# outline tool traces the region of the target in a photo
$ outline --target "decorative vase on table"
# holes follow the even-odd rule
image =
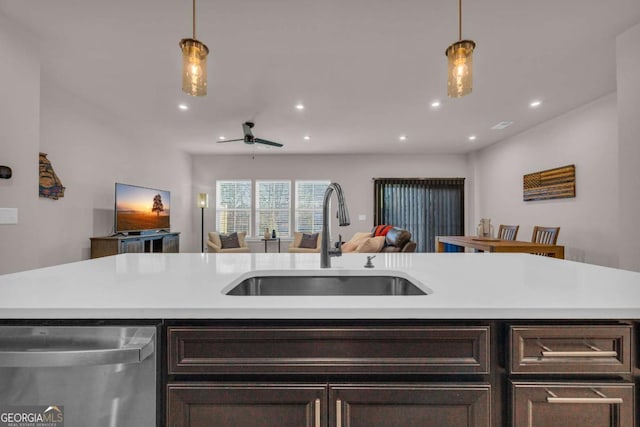
[[[266,240],[270,239],[271,233],[270,233],[268,228],[265,228],[264,239]]]
[[[274,239],[276,238],[276,232],[274,228],[272,231],[271,238]]]
[[[493,225],[491,225],[491,219],[487,218],[482,218],[484,219],[481,219],[480,223],[477,228],[477,233],[478,237],[492,238],[494,234],[493,229]]]

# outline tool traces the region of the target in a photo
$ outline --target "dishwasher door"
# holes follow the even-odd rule
[[[156,427],[156,326],[58,326],[44,327],[22,326],[0,326],[0,427],[26,425],[37,427]]]

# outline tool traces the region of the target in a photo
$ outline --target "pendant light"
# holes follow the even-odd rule
[[[207,66],[206,62],[209,51],[206,45],[196,39],[196,0],[193,0],[193,37],[182,39],[179,44],[182,51],[183,62],[182,73],[182,91],[193,96],[205,96],[207,93]]]
[[[459,40],[448,47],[445,53],[448,59],[448,78],[447,93],[450,98],[459,98],[472,92],[473,67],[473,52],[476,45],[473,40],[462,40],[462,0],[459,0]]]

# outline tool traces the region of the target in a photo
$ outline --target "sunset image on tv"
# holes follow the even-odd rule
[[[169,230],[170,224],[170,192],[160,190],[116,183],[116,231],[126,231],[156,229],[164,229]]]

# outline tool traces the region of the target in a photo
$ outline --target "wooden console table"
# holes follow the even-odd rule
[[[179,232],[170,232],[168,233],[153,233],[137,235],[91,237],[91,259],[96,258],[125,253],[179,253]]]
[[[467,248],[471,248],[487,252],[515,252],[539,254],[544,254],[553,257],[564,259],[564,246],[558,245],[549,245],[530,242],[482,238],[473,236],[436,236],[436,252],[445,252],[445,244],[453,245]]]

